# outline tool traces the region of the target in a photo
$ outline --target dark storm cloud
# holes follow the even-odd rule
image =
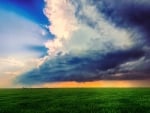
[[[150,64],[149,66],[150,60],[150,1],[148,0],[100,0],[96,1],[94,0],[90,3],[93,5],[95,5],[98,11],[104,14],[105,19],[113,23],[118,27],[122,27],[120,28],[131,30],[129,31],[133,33],[133,37],[131,38],[134,38],[135,42],[138,41],[138,45],[135,46],[142,48],[143,48],[145,52],[145,57],[144,55],[143,60],[137,61],[137,63],[131,65],[126,67],[128,69],[121,68],[122,71],[124,76],[120,76],[124,79],[134,78],[135,79],[149,78],[150,68]]]
[[[19,78],[18,79],[19,82],[26,84],[32,84],[50,82],[69,81],[76,81],[80,82],[85,81],[99,80],[104,79],[123,79],[110,76],[115,73],[116,73],[117,69],[122,64],[129,61],[133,61],[138,59],[144,56],[144,52],[140,50],[136,49],[130,49],[132,50],[120,51],[115,51],[111,53],[105,54],[100,54],[96,51],[97,52],[88,52],[88,54],[84,54],[80,56],[72,55],[66,55],[62,57],[58,57],[52,60],[50,60],[46,62],[37,69],[35,69],[27,73],[26,73]],[[131,79],[132,75],[130,78],[123,77],[125,79]],[[128,77],[127,74],[125,75]]]
[[[140,29],[141,32],[144,37],[145,38],[149,40],[150,34],[150,1],[148,0],[99,0],[95,1],[95,0],[92,3],[92,5],[96,5],[97,9],[104,14],[106,19],[110,21],[115,23],[118,27],[129,28],[129,27],[137,29]]]
[[[135,35],[137,36],[134,36],[135,40],[140,40],[141,42],[139,43],[143,44],[143,43],[148,45],[149,47],[150,35],[150,1],[148,0],[108,0],[87,0],[86,4],[84,4],[83,5],[82,0],[77,0],[75,1],[71,0],[72,4],[75,6],[76,10],[75,15],[79,20],[81,23],[85,23],[91,27],[93,27],[93,28],[97,26],[99,21],[94,21],[91,19],[92,15],[93,14],[87,16],[85,12],[83,11],[84,5],[89,5],[96,7],[97,11],[101,14],[102,13],[105,19],[110,22],[113,23],[115,23],[116,27],[120,27],[121,28],[130,30],[132,32],[136,32]],[[142,39],[139,39],[139,37],[142,37]]]
[[[87,51],[83,51],[82,54],[73,54],[59,55],[52,59],[48,60],[38,68],[36,68],[20,76],[17,81],[24,84],[34,84],[50,82],[69,81],[75,81],[80,82],[98,80],[133,80],[150,79],[150,49],[149,45],[150,29],[150,2],[147,0],[90,0],[86,0],[89,2],[86,4],[81,3],[85,0],[70,0],[76,9],[75,13],[75,17],[79,20],[79,23],[85,24],[93,29],[97,29],[98,20],[92,18],[92,14],[87,14],[84,12],[83,5],[90,5],[95,7],[99,13],[102,13],[106,21],[107,21],[111,24],[115,24],[115,27],[118,28],[124,29],[128,31],[132,34],[132,38],[134,39],[136,44],[132,47],[123,49],[114,47],[113,45],[113,41],[107,43],[109,46],[105,47],[106,51],[101,51],[97,48],[96,51],[93,51],[95,46],[96,49],[96,43],[91,49]],[[116,38],[122,38],[121,36]],[[111,31],[106,31],[109,32]],[[100,44],[103,45],[105,44]]]

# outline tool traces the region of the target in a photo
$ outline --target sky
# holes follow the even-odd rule
[[[80,0],[0,0],[0,88],[31,87],[99,87],[150,87],[150,12],[150,0]]]

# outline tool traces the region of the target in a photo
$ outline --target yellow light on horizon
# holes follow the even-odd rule
[[[101,80],[97,81],[83,82],[77,82],[73,81],[63,82],[47,83],[40,86],[36,86],[38,87],[53,88],[89,88],[87,87],[92,88],[99,88],[97,87],[101,88],[114,87],[122,88],[133,87],[150,87],[150,85],[149,80]]]

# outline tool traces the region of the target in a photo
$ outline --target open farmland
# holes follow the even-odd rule
[[[73,89],[69,88],[71,89],[0,89],[0,113],[150,113],[150,89],[148,88],[123,88],[125,89],[117,88],[87,88]]]

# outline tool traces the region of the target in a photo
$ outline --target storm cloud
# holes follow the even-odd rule
[[[44,61],[44,63],[38,67],[28,72],[23,74],[17,78],[17,82],[25,84],[36,84],[52,82],[69,81],[75,81],[79,82],[99,80],[133,80],[150,79],[149,71],[150,69],[150,58],[149,35],[150,21],[149,23],[150,15],[150,2],[147,0],[140,1],[138,0],[129,1],[131,0],[123,0],[119,1],[115,0],[79,0],[73,1],[75,0],[50,1],[46,0],[45,14],[51,23],[49,27],[50,32],[55,36],[53,40],[49,40],[45,45],[48,50],[48,59]]]

